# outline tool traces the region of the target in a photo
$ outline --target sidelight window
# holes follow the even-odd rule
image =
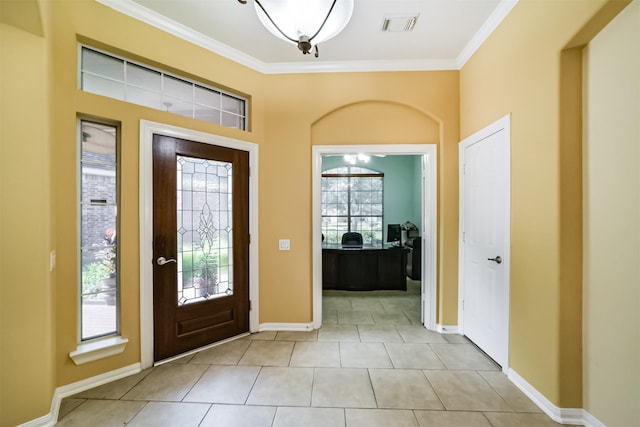
[[[85,120],[80,120],[80,199],[79,203],[80,233],[80,333],[81,341],[116,334],[119,329],[119,233],[118,211],[119,193],[118,164],[119,150],[118,146],[119,128],[114,125]]]

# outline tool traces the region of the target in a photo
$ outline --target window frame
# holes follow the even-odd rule
[[[139,103],[127,99],[127,89],[137,89],[157,93],[164,100],[166,96],[182,101],[189,102],[191,107],[191,115],[187,115],[176,112],[171,112],[174,114],[242,131],[250,131],[250,104],[248,96],[230,91],[203,81],[187,78],[179,74],[142,62],[131,60],[123,56],[85,44],[78,43],[78,87],[81,91],[107,97],[147,108],[151,108],[160,111],[169,111],[162,109]],[[85,70],[83,62],[83,53],[85,49],[111,58],[122,62],[123,72],[123,81],[104,75],[98,74],[90,70]],[[123,84],[123,98],[110,96],[83,89],[83,75],[89,75]],[[134,83],[128,82],[127,77],[128,65],[148,70],[160,74],[161,84],[161,89],[157,92]],[[164,82],[166,80],[177,80],[191,85],[192,95],[190,100],[176,97],[167,93]],[[220,94],[220,104],[216,107],[196,102],[195,94],[197,87]],[[211,121],[196,117],[196,106],[216,108],[214,109],[219,112],[220,122]],[[231,97],[241,102],[242,114],[223,109],[224,97]],[[240,123],[239,127],[230,126],[223,124],[223,118],[226,113],[237,117]]]
[[[359,166],[341,166],[327,170],[321,174],[321,183],[323,178],[346,178],[350,181],[347,187],[347,215],[329,215],[321,214],[321,225],[325,217],[338,218],[346,218],[347,222],[347,232],[357,231],[361,233],[361,230],[352,230],[352,222],[353,218],[380,218],[380,238],[381,236],[380,246],[384,246],[384,173]],[[381,184],[380,188],[382,212],[380,215],[352,215],[351,211],[352,205],[352,189],[351,178],[381,178]],[[355,173],[351,172],[352,168],[357,168],[365,171],[361,173]],[[348,173],[332,172],[344,168],[348,169]],[[321,200],[321,208],[325,205]],[[321,195],[323,191],[323,187],[321,184]]]
[[[109,338],[120,337],[121,330],[120,263],[121,219],[120,211],[121,193],[121,125],[118,121],[87,116],[80,114],[77,118],[76,164],[78,168],[76,177],[77,205],[77,240],[78,248],[77,252],[78,260],[77,278],[78,311],[77,334],[79,347]],[[116,282],[115,293],[115,331],[84,338],[83,333],[83,262],[83,219],[83,159],[82,136],[83,122],[112,127],[115,129],[115,179],[116,193],[114,203],[114,207],[116,211],[115,222],[115,231],[117,238],[115,245],[115,278]]]

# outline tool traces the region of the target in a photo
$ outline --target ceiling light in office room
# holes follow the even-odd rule
[[[419,14],[404,16],[389,16],[384,18],[381,29],[382,32],[411,32],[414,28],[416,24]]]
[[[267,30],[280,39],[296,44],[303,54],[308,54],[315,50],[314,55],[318,57],[318,44],[334,37],[342,31],[349,21],[353,12],[354,0],[252,0],[258,17]],[[246,4],[248,0],[238,0],[241,4]]]
[[[368,163],[370,159],[370,156],[365,154],[345,154],[344,156],[344,160],[348,163],[352,165],[354,165],[358,162]]]

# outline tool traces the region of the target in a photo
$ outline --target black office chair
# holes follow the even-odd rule
[[[361,234],[357,232],[347,232],[342,235],[341,242],[343,246],[354,247],[363,247],[363,238]]]

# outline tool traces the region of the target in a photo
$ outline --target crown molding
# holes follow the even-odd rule
[[[496,9],[489,18],[463,50],[457,58],[363,61],[334,61],[266,63],[255,58],[168,18],[131,0],[95,0],[98,2],[117,11],[203,48],[228,59],[264,74],[323,73],[350,72],[430,71],[459,70],[502,21],[519,0],[502,0]]]
[[[389,60],[367,61],[343,61],[321,62],[304,62],[276,63],[266,64],[265,74],[317,73],[358,72],[379,72],[402,71],[430,71],[457,70],[457,62],[453,59],[417,59],[415,60]]]
[[[518,2],[518,0],[502,0],[493,12],[457,57],[456,62],[456,69],[461,69],[504,19]]]
[[[267,64],[225,44],[219,42],[182,24],[168,18],[131,0],[95,0],[98,2],[119,12],[194,44],[233,61],[262,73],[267,73]]]

